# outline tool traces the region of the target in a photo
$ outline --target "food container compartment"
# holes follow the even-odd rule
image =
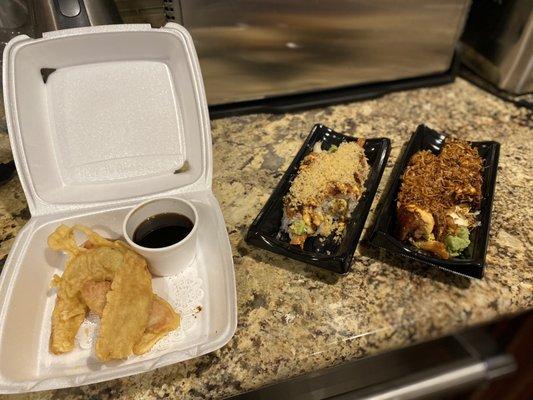
[[[212,162],[210,126],[201,74],[191,37],[183,27],[172,23],[158,29],[145,25],[100,26],[45,33],[39,40],[19,35],[7,45],[4,53],[3,88],[6,117],[14,158],[32,217],[18,235],[4,266],[0,283],[0,393],[16,393],[83,385],[128,376],[199,356],[220,348],[233,336],[237,323],[235,282],[231,248],[220,208],[211,190]],[[79,329],[75,349],[63,355],[49,353],[50,320],[57,293],[49,288],[52,275],[63,272],[66,256],[47,248],[47,237],[60,224],[82,224],[111,239],[121,238],[124,218],[132,207],[147,199],[159,197],[185,198],[198,209],[198,238],[195,259],[189,267],[174,276],[152,278],[153,290],[171,304],[181,315],[181,326],[158,343],[146,354],[108,363],[99,362],[93,350],[99,321],[88,318]]]
[[[84,321],[78,332],[76,348],[72,352],[61,355],[53,355],[48,350],[52,312],[55,302],[55,291],[49,287],[53,274],[62,274],[66,256],[47,248],[47,238],[61,222],[68,225],[82,224],[90,227],[103,236],[116,239],[122,236],[122,223],[131,206],[68,216],[56,216],[35,218],[21,234],[21,242],[27,247],[15,257],[10,258],[9,263],[16,266],[15,272],[6,270],[0,294],[3,298],[0,372],[0,392],[22,392],[81,385],[120,377],[146,371],[195,357],[217,349],[226,343],[233,334],[236,322],[232,273],[228,268],[231,263],[231,256],[218,228],[220,215],[216,209],[216,200],[207,194],[200,195],[196,193],[178,196],[192,201],[202,215],[199,227],[199,250],[195,263],[176,275],[168,277],[153,277],[152,282],[154,292],[169,302],[181,315],[181,327],[164,338],[149,352],[141,356],[132,356],[126,360],[107,363],[100,362],[93,353],[98,326],[95,320]]]
[[[360,199],[349,220],[343,237],[338,244],[330,236],[323,241],[316,237],[310,237],[306,240],[303,251],[299,246],[290,245],[288,235],[280,230],[283,213],[283,198],[288,191],[303,158],[310,153],[317,142],[322,142],[322,149],[328,150],[331,145],[337,145],[345,141],[355,141],[356,138],[338,133],[318,123],[313,128],[309,135],[263,208],[253,222],[248,231],[246,238],[248,243],[279,254],[342,274],[349,272],[350,265],[384,169],[390,152],[390,140],[385,138],[367,139],[364,145],[364,149],[370,168],[368,177],[365,183],[365,191]]]
[[[489,238],[491,213],[496,180],[500,144],[493,141],[471,142],[472,147],[476,147],[483,160],[483,179],[482,190],[483,196],[481,204],[479,217],[480,225],[471,231],[471,245],[465,250],[470,257],[445,260],[436,258],[408,243],[402,242],[395,237],[395,230],[397,226],[396,211],[396,201],[401,182],[401,177],[412,155],[421,150],[429,150],[436,154],[439,153],[447,136],[420,124],[410,139],[402,155],[397,162],[386,189],[376,210],[376,216],[375,223],[369,232],[369,239],[370,243],[393,253],[421,262],[426,265],[435,266],[450,272],[468,277],[482,279],[484,272],[485,257]]]

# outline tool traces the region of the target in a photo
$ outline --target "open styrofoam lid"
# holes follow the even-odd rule
[[[38,214],[92,207],[162,194],[170,194],[209,187],[211,182],[211,151],[209,122],[204,90],[197,58],[191,37],[183,27],[171,22],[162,28],[154,29],[147,25],[119,25],[82,28],[46,33],[39,40],[20,35],[7,44],[4,54],[4,92],[7,122],[17,168],[32,214]]]

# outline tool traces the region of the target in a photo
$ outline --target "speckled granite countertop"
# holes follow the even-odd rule
[[[236,335],[224,348],[200,358],[133,377],[77,388],[15,396],[30,399],[152,399],[175,398],[185,399],[220,398],[300,374],[446,334],[461,328],[533,307],[533,232],[532,203],[533,126],[531,113],[500,100],[459,79],[452,85],[392,94],[379,99],[285,115],[254,115],[217,120],[212,123],[214,150],[214,191],[222,207],[233,249],[237,286],[239,321]],[[485,279],[472,281],[396,258],[360,244],[350,274],[342,277],[248,246],[243,239],[247,228],[262,206],[314,124],[319,122],[352,136],[389,137],[392,141],[392,152],[380,188],[384,185],[402,146],[419,123],[472,140],[497,140],[502,145]],[[0,259],[4,260],[17,233],[30,216],[18,178],[14,177],[0,188]],[[10,157],[6,136],[1,134],[0,162]],[[6,131],[3,119],[0,130]]]

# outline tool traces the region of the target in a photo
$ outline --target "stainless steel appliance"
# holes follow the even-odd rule
[[[533,2],[529,0],[510,0],[506,1],[478,1],[473,3],[462,40],[464,45],[464,53],[463,62],[477,74],[498,88],[515,95],[519,95],[533,92]]]
[[[503,399],[525,399],[529,390],[526,382],[528,374],[527,364],[521,364],[516,357],[518,352],[525,354],[524,360],[528,359],[527,335],[531,330],[531,312],[469,329],[448,336],[344,363],[330,368],[319,370],[228,398],[227,400],[372,400],[412,400]],[[509,390],[490,392],[503,386],[508,384]]]
[[[2,0],[0,3],[0,50],[2,50],[6,43],[13,37],[20,34],[32,35],[34,32],[34,16],[29,0]]]
[[[318,0],[314,1],[298,0],[164,0],[165,10],[168,18],[184,25],[193,37],[199,56],[209,104],[216,105],[327,90],[371,83],[380,83],[443,73],[450,68],[456,43],[462,31],[470,2],[466,0]]]
[[[454,79],[453,67],[454,53],[470,4],[470,0],[290,0],[25,0],[33,3],[39,32],[80,26],[116,23],[150,23],[155,26],[162,25],[166,19],[183,24],[192,35],[200,60],[211,116],[216,116],[253,111],[284,111],[376,96],[391,91],[444,83]]]
[[[166,23],[164,5],[164,0],[115,0],[116,5],[124,23],[149,23],[154,27],[160,27]]]
[[[73,28],[83,26],[112,24],[121,22],[121,18],[114,1],[110,0],[34,0],[35,8],[35,14],[39,31],[44,32],[62,29]]]

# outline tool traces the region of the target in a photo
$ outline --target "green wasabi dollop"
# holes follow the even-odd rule
[[[453,257],[459,256],[463,250],[467,248],[470,244],[469,233],[468,229],[464,227],[459,227],[456,235],[449,235],[444,239],[444,243],[449,254]]]
[[[301,235],[305,234],[308,230],[308,228],[303,220],[296,220],[290,225],[290,229],[292,233],[297,235]]]

